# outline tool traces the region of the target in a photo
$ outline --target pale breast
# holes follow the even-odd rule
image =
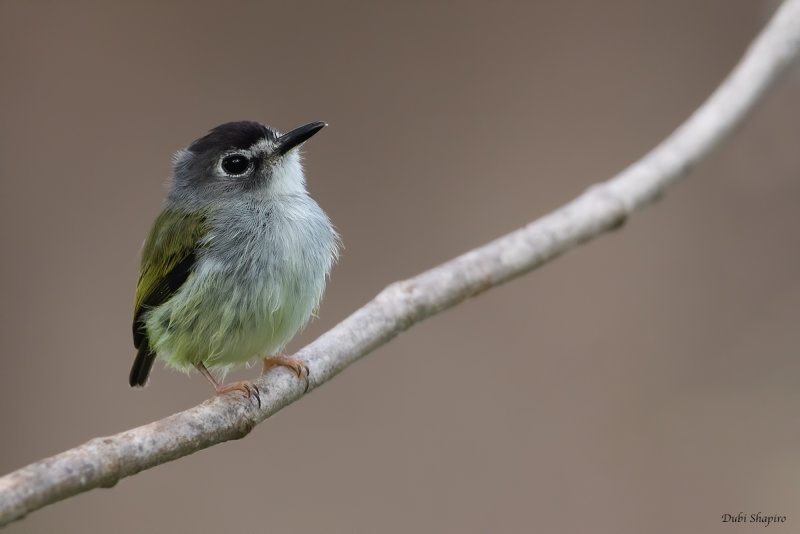
[[[280,202],[255,202],[243,203],[227,218],[218,218],[209,237],[207,252],[201,260],[214,268],[221,295],[227,300],[225,308],[237,310],[237,323],[244,329],[253,332],[242,332],[250,345],[255,344],[260,346],[259,352],[281,350],[307,322],[320,302],[328,274],[337,254],[337,237],[326,215],[310,197],[297,195]],[[246,361],[250,356],[243,355],[236,355]]]

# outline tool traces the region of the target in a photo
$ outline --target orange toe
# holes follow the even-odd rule
[[[298,359],[287,356],[280,355],[278,356],[273,356],[268,358],[264,358],[262,374],[264,374],[272,368],[278,366],[286,367],[294,372],[298,378],[305,379],[306,385],[304,392],[307,392],[309,385],[309,370],[305,363]]]

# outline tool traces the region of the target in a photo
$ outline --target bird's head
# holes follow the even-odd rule
[[[174,173],[170,188],[169,198],[173,203],[185,206],[206,204],[222,198],[239,198],[246,193],[273,197],[305,191],[305,184],[298,149],[300,145],[327,125],[323,122],[312,122],[284,134],[257,122],[241,121],[226,123],[216,127],[174,156]]]

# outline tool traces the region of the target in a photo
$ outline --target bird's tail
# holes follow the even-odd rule
[[[146,338],[140,345],[135,359],[130,372],[129,381],[130,386],[134,387],[139,386],[144,386],[146,383],[156,357],[156,353],[151,350]]]

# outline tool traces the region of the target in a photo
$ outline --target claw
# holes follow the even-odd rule
[[[264,361],[262,374],[266,372],[273,367],[278,366],[286,367],[295,373],[299,379],[304,379],[306,383],[304,393],[308,391],[310,385],[309,376],[310,373],[308,368],[304,362],[298,359],[287,356],[274,356],[269,358],[265,358]]]
[[[240,382],[236,382],[223,386],[221,385],[215,388],[216,393],[219,395],[238,390],[244,393],[249,398],[255,397],[260,409],[261,406],[260,395],[249,382],[242,381]]]
[[[261,408],[261,404],[260,395],[258,389],[249,382],[245,381],[234,382],[224,386],[218,383],[202,363],[197,365],[197,369],[207,378],[214,388],[217,395],[219,395],[237,390],[242,392],[249,398],[255,396],[259,408]]]

